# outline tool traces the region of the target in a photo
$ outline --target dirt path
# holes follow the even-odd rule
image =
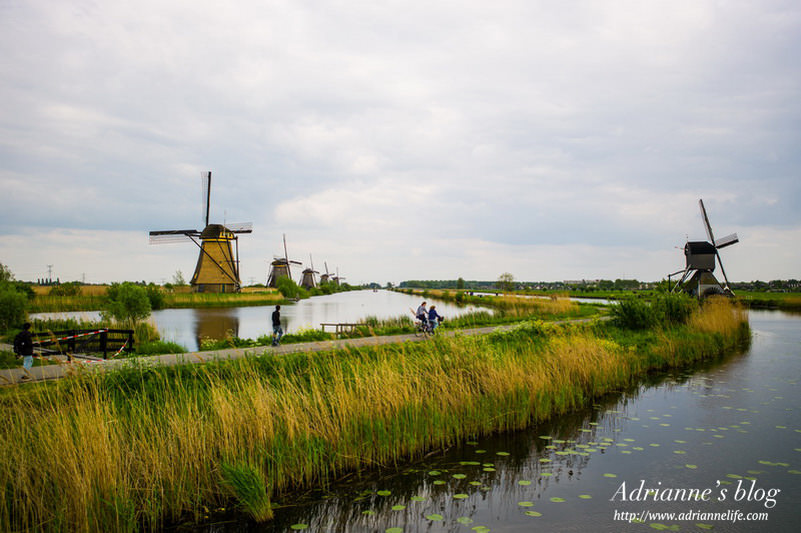
[[[318,352],[335,350],[347,346],[355,347],[423,341],[427,339],[411,334],[380,336],[289,344],[276,347],[264,346],[248,348],[235,348],[221,350],[150,356],[137,358],[138,362],[156,365],[171,365],[187,363],[203,363],[218,360],[234,359],[265,354],[284,354],[302,352]],[[78,372],[113,369],[129,363],[130,359],[85,361],[79,360],[69,363],[65,362],[58,364],[33,367],[26,372],[23,368],[4,369],[0,370],[0,386],[4,386],[41,381],[59,379]],[[502,331],[513,328],[517,324],[457,330],[443,330],[438,334],[448,336],[457,334],[466,335],[482,335],[498,330]],[[559,321],[553,323],[574,323],[591,321],[597,318]],[[0,348],[11,350],[11,346]]]

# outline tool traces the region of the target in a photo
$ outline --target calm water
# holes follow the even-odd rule
[[[801,316],[759,310],[750,314],[754,340],[748,352],[678,374],[658,377],[632,391],[606,398],[588,409],[529,430],[479,439],[421,462],[367,473],[302,499],[283,502],[291,506],[277,510],[274,523],[261,526],[245,523],[214,526],[210,530],[279,532],[303,530],[319,532],[434,532],[623,531],[641,532],[653,530],[747,532],[795,532],[801,530],[801,407]],[[621,501],[619,491],[624,482],[629,498],[643,480],[645,488],[710,490],[711,501]],[[740,513],[765,513],[766,520],[733,522],[710,516],[678,517],[645,517],[645,524],[627,523],[621,512]],[[726,488],[726,501],[715,501]]]
[[[385,319],[404,315],[412,317],[412,311],[423,301],[420,297],[389,291],[354,291],[314,297],[294,303],[281,305],[281,316],[285,332],[296,332],[302,329],[320,329],[320,323],[350,323],[359,322],[369,316]],[[208,338],[217,339],[224,338],[229,333],[235,336],[254,339],[266,334],[272,335],[271,315],[275,306],[185,309],[166,309],[154,311],[151,316],[163,340],[176,342],[191,351],[198,349],[200,339]],[[462,315],[482,308],[474,306],[461,306],[429,299],[428,304],[434,303],[439,313],[447,318]],[[99,312],[77,312],[73,313],[46,313],[32,314],[30,318],[64,317],[71,316],[91,320],[99,318]]]

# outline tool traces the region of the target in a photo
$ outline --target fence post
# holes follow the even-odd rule
[[[107,359],[107,349],[108,333],[108,329],[104,329],[100,335],[100,349],[103,354],[103,359]]]
[[[76,334],[77,334],[75,329],[74,329],[70,331],[70,337],[68,340],[68,348],[71,353],[75,353],[76,349]]]

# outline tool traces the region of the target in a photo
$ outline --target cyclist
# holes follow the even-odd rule
[[[428,320],[431,332],[433,332],[439,324],[443,317],[437,313],[435,305],[432,305],[429,310],[428,315]]]
[[[427,326],[428,318],[428,312],[426,308],[426,303],[425,301],[417,308],[416,315],[416,319],[420,320],[424,328]]]

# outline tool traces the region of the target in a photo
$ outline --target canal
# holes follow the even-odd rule
[[[412,318],[413,312],[422,301],[420,297],[387,290],[361,290],[319,296],[281,305],[282,324],[286,333],[294,333],[306,329],[320,329],[320,323],[359,323],[368,317],[388,319],[405,315]],[[222,339],[228,336],[256,339],[261,336],[272,334],[271,315],[276,306],[264,306],[178,309],[165,309],[153,311],[149,320],[153,322],[163,340],[175,342],[190,351],[197,351],[202,339]],[[458,316],[479,310],[493,311],[472,305],[462,306],[429,299],[427,303],[436,305],[439,314],[447,318]],[[91,320],[99,320],[100,312],[73,312],[69,313],[39,313],[31,314],[32,319],[76,317]]]
[[[655,376],[632,390],[602,398],[584,410],[523,431],[478,438],[410,464],[388,465],[350,476],[330,486],[281,501],[273,522],[261,525],[242,522],[216,525],[205,531],[247,531],[382,532],[393,533],[573,531],[638,532],[648,531],[791,532],[801,531],[801,516],[797,506],[801,493],[801,316],[772,311],[753,311],[749,315],[754,338],[748,351],[677,373]]]

